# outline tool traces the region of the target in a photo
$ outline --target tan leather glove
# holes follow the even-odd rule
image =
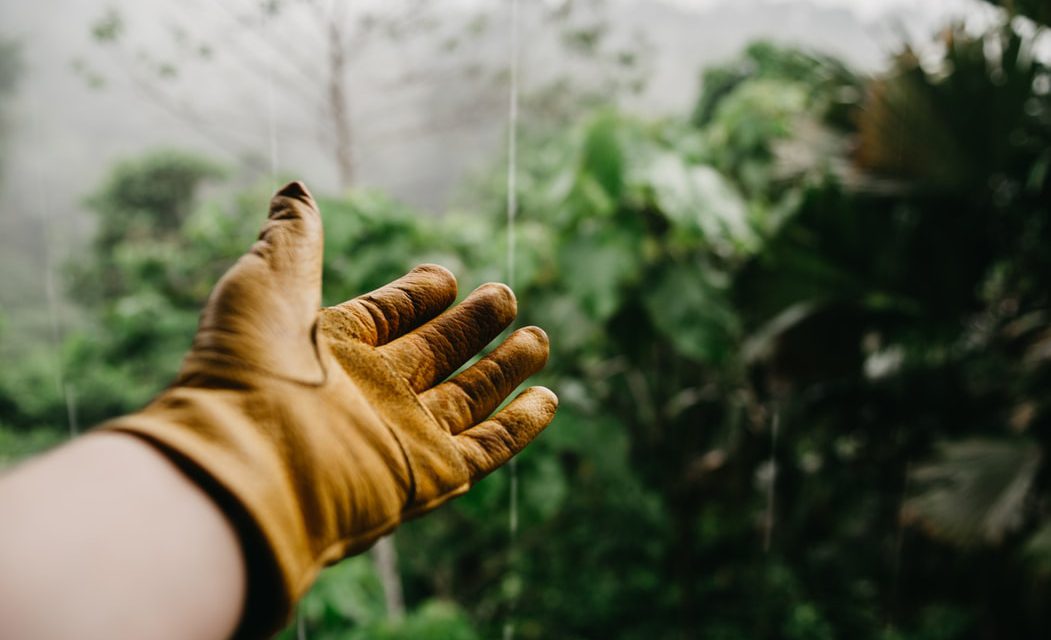
[[[456,295],[456,279],[441,266],[423,265],[383,288],[333,307],[320,309],[323,241],[321,217],[304,185],[292,182],[275,195],[259,241],[220,280],[203,311],[197,335],[176,382],[140,412],[106,423],[102,428],[134,434],[157,446],[186,471],[222,505],[241,534],[251,583],[239,636],[266,636],[280,627],[323,566],[363,550],[407,518],[429,510],[458,495],[516,454],[553,419],[558,398],[542,386],[527,389],[498,413],[488,417],[521,382],[544,366],[548,352],[547,336],[535,326],[518,330],[488,355],[449,381],[443,381],[508,326],[517,313],[514,295],[505,285],[485,284],[447,312]]]

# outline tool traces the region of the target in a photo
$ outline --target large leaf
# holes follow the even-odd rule
[[[657,206],[676,227],[684,230],[700,232],[712,249],[721,254],[729,254],[754,245],[756,237],[749,223],[747,205],[738,191],[713,168],[706,166],[691,166],[685,163],[681,156],[671,153],[664,153],[655,158],[650,167],[648,178]]]
[[[619,134],[622,124],[615,114],[607,113],[595,118],[586,130],[581,152],[580,169],[581,173],[592,178],[605,192],[614,201],[620,197],[624,184],[624,159]]]
[[[562,246],[559,257],[562,278],[568,291],[579,303],[592,319],[602,321],[610,317],[621,304],[624,284],[637,274],[640,254],[639,241],[620,230],[611,226],[582,233],[568,241]]]
[[[1023,521],[1025,501],[1034,481],[1041,458],[1040,447],[1027,439],[1001,440],[975,438],[963,441],[942,443],[935,460],[917,468],[909,477],[917,489],[904,506],[902,515],[906,522],[920,525],[933,535],[962,546],[970,546],[980,542],[996,544],[1002,541],[1005,535],[1019,527]]]
[[[737,318],[726,298],[724,276],[716,271],[706,271],[698,265],[673,265],[661,273],[644,294],[644,302],[654,326],[685,356],[713,364],[722,363],[736,347],[738,327]]]

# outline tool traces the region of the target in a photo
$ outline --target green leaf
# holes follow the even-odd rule
[[[605,228],[578,235],[564,244],[559,255],[562,278],[569,293],[577,300],[588,315],[599,321],[607,320],[621,304],[624,284],[638,274],[640,253],[637,240],[613,227]]]
[[[575,218],[586,218],[598,216],[607,216],[615,210],[616,201],[603,186],[599,179],[588,173],[579,174],[567,199]]]
[[[528,510],[535,512],[540,521],[547,521],[557,513],[565,502],[569,493],[569,488],[565,477],[556,458],[533,455],[527,459],[527,466],[524,475],[525,482],[521,493],[523,503]]]
[[[479,635],[475,632],[462,609],[453,602],[438,600],[429,600],[413,611],[402,621],[384,621],[356,629],[345,637],[349,640],[412,640],[423,638],[434,640],[478,640]]]
[[[321,574],[302,605],[303,610],[308,619],[329,618],[337,618],[345,624],[365,625],[383,620],[386,616],[386,608],[381,584],[371,558],[367,556],[358,556],[327,569]]]
[[[611,112],[595,118],[586,131],[581,151],[580,170],[581,174],[592,177],[612,200],[618,200],[623,192],[624,182],[624,158],[619,133],[623,123]]]
[[[649,182],[657,205],[675,226],[681,229],[700,232],[714,250],[721,254],[730,254],[742,249],[754,247],[757,238],[749,223],[747,206],[739,191],[711,166],[688,166],[678,154],[664,153],[655,158],[650,167]]]
[[[726,297],[726,280],[723,274],[713,270],[707,270],[698,265],[673,265],[661,272],[644,294],[644,304],[654,325],[683,355],[708,363],[714,364],[723,363],[736,348],[739,325],[738,319]]]

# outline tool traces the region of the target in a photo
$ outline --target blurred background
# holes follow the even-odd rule
[[[510,545],[508,471],[497,472],[454,503],[397,531],[392,554],[355,557],[327,571],[303,604],[287,638],[825,639],[935,640],[1049,637],[1051,629],[1051,158],[1051,6],[1043,0],[913,2],[893,0],[520,0],[514,24],[511,1],[155,0],[43,0],[0,7],[0,468],[60,442],[106,418],[136,409],[174,377],[212,283],[254,239],[275,185],[302,178],[319,198],[326,224],[325,301],[332,304],[383,284],[420,262],[439,262],[457,273],[464,293],[485,280],[508,280],[507,189],[511,38],[518,30],[517,220],[513,279],[524,323],[544,326],[552,338],[552,362],[535,381],[556,389],[563,401],[555,424],[519,457],[518,535]]]

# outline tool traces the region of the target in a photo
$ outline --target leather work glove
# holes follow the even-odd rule
[[[258,637],[273,633],[288,619],[295,602],[308,590],[322,567],[365,549],[406,519],[432,509],[458,495],[520,451],[553,419],[558,398],[545,387],[530,387],[495,415],[489,416],[520,383],[545,365],[548,353],[547,335],[535,326],[516,331],[488,355],[452,379],[445,380],[509,325],[517,313],[512,290],[501,284],[482,285],[457,306],[446,310],[456,297],[456,280],[445,268],[425,264],[381,289],[332,307],[320,309],[323,245],[321,216],[305,186],[294,181],[275,194],[260,239],[220,280],[201,315],[198,333],[175,383],[139,413],[119,418],[101,427],[141,437],[164,452],[220,504],[240,533],[250,582],[239,637]]]

